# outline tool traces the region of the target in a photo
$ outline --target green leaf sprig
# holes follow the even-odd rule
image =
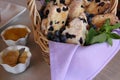
[[[50,0],[45,0],[46,3],[50,2]]]
[[[96,31],[95,29],[91,27],[89,31],[88,32],[87,37],[86,35],[85,45],[89,45],[93,44],[98,43],[106,42],[112,46],[113,42],[112,44],[112,39],[120,39],[120,35],[117,34],[112,32],[114,29],[120,28],[120,23],[116,23],[115,25],[110,25],[110,19],[107,19],[105,23],[103,25],[100,30]]]

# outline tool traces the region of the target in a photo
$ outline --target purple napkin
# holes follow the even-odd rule
[[[77,45],[71,44],[58,43],[50,41],[49,43],[50,51],[51,73],[51,80],[92,80],[105,66],[115,55],[119,50],[120,48],[120,40],[113,40],[113,46],[111,46],[106,43],[95,44],[90,46],[85,47]]]

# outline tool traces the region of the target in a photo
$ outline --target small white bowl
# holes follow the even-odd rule
[[[2,38],[4,41],[8,46],[21,45],[26,45],[28,36],[29,36],[29,34],[31,31],[27,26],[23,25],[12,25],[14,26],[10,26],[4,30],[3,30],[1,34]],[[8,30],[12,28],[26,28],[28,32],[25,37],[21,38],[19,38],[19,39],[15,41],[10,39],[8,40],[5,39],[3,35],[4,35],[4,33]]]
[[[32,55],[28,47],[19,45],[17,46],[10,46],[5,49],[1,52],[0,53],[0,65],[3,66],[4,69],[8,72],[15,74],[21,73],[21,72],[25,71],[28,66],[29,66],[31,57]],[[15,50],[20,50],[21,48],[25,48],[25,50],[27,53],[27,58],[25,62],[26,63],[19,63],[15,66],[13,66],[13,67],[7,64],[3,64],[2,55],[7,53],[8,51]]]

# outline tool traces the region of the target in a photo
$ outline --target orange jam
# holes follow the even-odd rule
[[[19,39],[20,38],[24,38],[27,34],[28,32],[26,28],[13,28],[6,30],[4,34],[3,35],[6,41],[7,40],[11,40],[15,41]]]

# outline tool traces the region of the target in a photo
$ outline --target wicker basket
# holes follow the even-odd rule
[[[35,0],[26,0],[28,1],[27,4],[30,14],[30,15],[32,22],[33,25],[32,26],[34,37],[35,42],[40,46],[41,52],[44,59],[48,64],[50,63],[49,56],[49,47],[48,42],[49,40],[43,35],[41,29],[40,28],[41,24],[40,26],[41,22],[41,18],[39,14],[37,9],[36,2]],[[118,0],[111,0],[111,4],[112,2],[110,9],[107,11],[110,13],[114,13],[116,15],[117,10]],[[59,3],[59,0],[56,1]]]

